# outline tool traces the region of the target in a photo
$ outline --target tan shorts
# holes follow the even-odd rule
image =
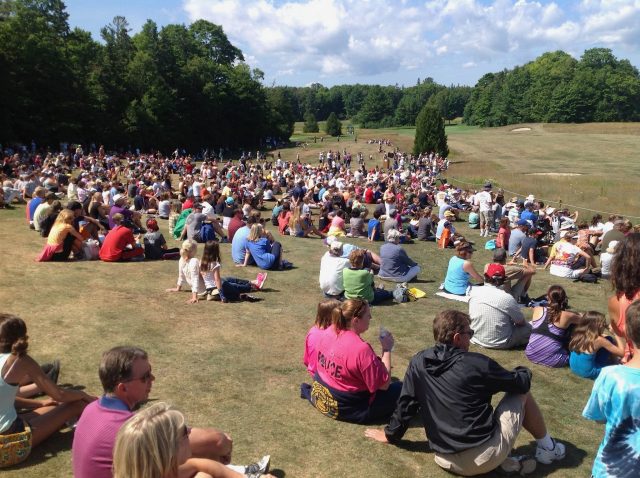
[[[491,211],[480,211],[479,215],[480,217],[480,222],[484,225],[489,225],[493,220],[493,211],[489,210]]]
[[[514,445],[517,437],[522,428],[524,413],[524,395],[506,394],[494,410],[494,416],[498,419],[499,425],[489,440],[474,448],[451,454],[445,454],[435,453],[434,460],[439,466],[448,471],[463,476],[472,476],[487,473],[497,468],[506,459]]]

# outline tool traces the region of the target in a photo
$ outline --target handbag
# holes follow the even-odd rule
[[[100,246],[98,241],[94,239],[88,239],[83,242],[82,251],[82,255],[85,260],[95,260],[99,259]]]
[[[32,433],[28,424],[24,423],[24,431],[7,435],[0,435],[0,468],[12,466],[22,462],[26,460],[30,453],[32,448]]]

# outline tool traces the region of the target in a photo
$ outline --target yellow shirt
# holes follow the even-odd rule
[[[69,224],[63,223],[59,223],[53,225],[47,239],[47,245],[62,245],[67,236],[73,228],[73,226]]]

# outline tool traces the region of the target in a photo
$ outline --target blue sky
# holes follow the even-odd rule
[[[513,67],[530,61],[546,51],[563,50],[577,58],[588,48],[599,47],[611,48],[617,57],[629,59],[636,67],[640,67],[640,0],[582,0],[578,1],[512,0],[259,0],[136,0],[125,1],[66,0],[70,24],[88,30],[98,39],[100,29],[118,14],[127,17],[134,35],[149,17],[161,26],[170,23],[190,23],[201,18],[222,25],[231,42],[242,50],[248,64],[265,72],[265,84],[302,86],[317,82],[327,86],[356,83],[414,85],[419,78],[433,77],[438,83],[473,85],[483,74]]]

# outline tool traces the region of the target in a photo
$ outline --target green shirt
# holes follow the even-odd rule
[[[364,299],[371,303],[374,299],[374,292],[373,288],[374,280],[373,276],[367,269],[357,269],[345,268],[343,271],[343,283],[346,299],[352,299],[359,298]]]

